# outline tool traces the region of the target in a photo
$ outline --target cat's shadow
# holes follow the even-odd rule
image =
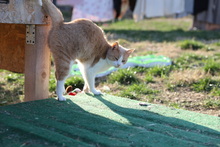
[[[217,140],[220,140],[220,133],[217,131],[204,126],[193,123],[185,120],[172,117],[168,117],[148,110],[141,107],[141,106],[137,109],[126,106],[127,102],[118,104],[116,100],[110,100],[111,96],[105,94],[101,95],[95,95],[88,93],[84,95],[90,99],[94,98],[97,103],[97,108],[96,108],[96,103],[92,103],[87,105],[85,102],[81,103],[79,99],[75,104],[74,100],[67,99],[67,101],[61,104],[69,110],[61,109],[64,112],[58,112],[66,115],[66,111],[70,112],[68,118],[78,118],[73,120],[68,119],[69,124],[76,125],[80,128],[85,128],[94,132],[98,132],[104,136],[112,136],[109,138],[114,138],[118,141],[124,140],[125,142],[134,144],[132,145],[144,146],[148,143],[150,144],[155,141],[157,142],[159,146],[163,144],[162,142],[165,141],[175,142],[175,140],[184,140],[178,144],[185,146],[187,141],[187,145],[203,145],[207,144],[207,140],[203,139],[205,135],[207,138],[212,137],[212,142],[208,142],[209,144],[214,146],[219,143]],[[118,121],[118,118],[111,118],[116,116],[123,118],[128,121],[126,123]],[[105,107],[109,108],[106,112],[104,108]],[[113,116],[111,117],[111,114],[118,114]],[[112,96],[113,99],[117,98]],[[100,110],[96,109],[100,107]],[[157,140],[162,140],[158,142]],[[93,111],[94,108],[95,114]]]

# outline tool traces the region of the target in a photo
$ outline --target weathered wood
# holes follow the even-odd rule
[[[47,98],[49,94],[48,90],[50,69],[50,53],[49,49],[47,45],[47,37],[49,30],[49,25],[45,25],[47,22],[47,20],[43,13],[42,7],[39,4],[38,0],[10,0],[10,3],[6,4],[0,4],[0,65],[0,69],[4,69],[9,70],[15,72],[25,73],[25,101],[29,101]],[[36,24],[36,32],[35,41],[31,42],[36,44],[26,44],[26,24]]]
[[[25,25],[19,24],[1,24],[0,22],[0,69],[4,69],[15,72],[23,73],[24,71],[25,45]]]
[[[200,21],[195,18],[194,17],[193,24],[192,28],[196,28],[200,30],[219,30],[220,29],[220,25],[218,24],[214,24],[204,21]]]
[[[39,4],[38,0],[10,0],[10,3],[8,4],[0,4],[0,23],[7,23],[26,24],[44,24],[46,23],[46,19],[43,13],[42,7]]]
[[[48,98],[49,93],[48,88],[49,83],[50,65],[50,53],[49,49],[47,45],[47,37],[49,30],[49,26],[47,25],[36,25],[36,41],[34,45],[28,44],[26,44],[25,51],[25,97],[24,101],[31,101],[41,99]]]

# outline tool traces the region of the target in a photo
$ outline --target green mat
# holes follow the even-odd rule
[[[147,104],[147,106],[140,106],[138,101],[107,95],[93,97],[92,95],[79,94],[73,97],[68,97],[67,102],[60,102],[52,98],[48,99],[0,107],[0,147],[38,146],[53,146],[57,147],[68,146],[72,147],[79,146],[121,146],[139,146],[166,147],[195,147],[206,146],[215,147],[220,146],[220,118],[218,117],[165,107],[159,105]]]
[[[146,56],[142,56],[130,57],[125,65],[124,64],[121,68],[137,67],[137,66],[141,67],[145,67],[147,68],[157,66],[168,66],[172,64],[172,62],[170,58],[160,55],[161,56],[155,55],[148,55]],[[78,76],[82,76],[81,75],[79,68],[77,64],[74,64],[72,67],[71,72],[70,70],[70,75]],[[119,69],[120,68],[116,68],[112,67],[107,70],[107,71],[97,74],[96,77],[102,77],[107,75]]]

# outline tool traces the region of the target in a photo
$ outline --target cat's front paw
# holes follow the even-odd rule
[[[66,101],[66,98],[64,97],[58,97],[58,101]]]
[[[91,92],[95,95],[102,95],[101,91],[97,90],[95,90]]]
[[[89,89],[88,88],[84,88],[83,91],[85,93],[89,93]]]

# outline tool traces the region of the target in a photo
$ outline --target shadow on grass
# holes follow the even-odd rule
[[[186,39],[205,40],[207,40],[205,41],[219,39],[220,37],[220,31],[198,31],[200,30],[194,31],[185,31],[180,29],[169,31],[159,31],[141,30],[122,30],[105,29],[104,31],[107,33],[111,33],[121,35],[120,38],[127,39],[130,41],[143,41],[147,40],[155,42],[162,42],[167,41],[165,42],[170,42]]]
[[[20,98],[19,96],[22,90],[20,89],[22,88],[17,87],[19,88],[15,88],[12,90],[8,90],[4,88],[4,85],[6,84],[0,83],[0,106],[8,105],[9,104],[21,102]]]
[[[73,100],[67,99],[67,102],[59,102],[54,99],[49,99],[25,103],[4,107],[0,107],[0,142],[1,146],[9,145],[22,145],[26,143],[29,145],[66,146],[165,146],[218,146],[220,143],[220,134],[219,132],[203,126],[183,120],[172,117],[167,117],[160,114],[151,112],[146,110],[127,108],[120,106],[118,103],[107,100],[104,96],[94,96],[82,95],[78,98],[73,96]]]

